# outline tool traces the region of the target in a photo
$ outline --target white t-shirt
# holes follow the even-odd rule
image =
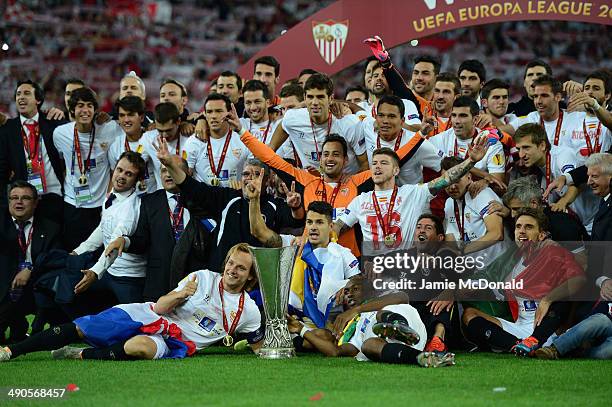
[[[181,291],[189,281],[196,275],[198,284],[197,291],[182,304],[165,316],[170,322],[174,322],[182,331],[184,339],[194,342],[198,350],[213,344],[224,338],[227,334],[223,327],[222,307],[219,290],[219,282],[223,275],[207,270],[200,270],[190,274],[182,280],[174,291]],[[236,327],[235,333],[252,334],[259,330],[261,325],[261,314],[256,304],[245,291],[243,311]],[[233,294],[224,290],[223,296],[225,313],[229,330],[232,325],[235,316],[238,310],[239,301],[241,294]]]
[[[502,203],[502,200],[488,187],[483,190],[473,199],[468,191],[464,196],[464,202],[457,201],[458,214],[462,223],[464,235],[462,239],[459,226],[457,222],[455,210],[455,200],[449,196],[445,203],[445,217],[444,221],[446,234],[452,234],[456,241],[464,241],[468,242],[477,240],[483,237],[487,231],[484,219],[490,215],[487,212],[491,201]],[[477,252],[471,253],[471,257],[483,256],[483,262],[487,265],[497,258],[505,249],[506,246],[501,242],[498,242],[489,247]]]
[[[193,176],[197,180],[212,185],[213,178],[218,178],[220,186],[229,187],[229,180],[239,180],[244,166],[250,152],[240,140],[240,136],[232,130],[224,161],[218,176],[214,174],[211,168],[209,158],[207,144],[196,137],[191,137],[186,144],[185,148],[187,152],[187,161],[190,168],[194,170]],[[209,140],[212,149],[214,166],[218,169],[222,153],[224,147],[228,136],[226,134],[222,138],[216,139],[211,137]]]
[[[116,140],[124,130],[114,121],[110,121],[100,125],[95,125],[95,137],[92,150],[89,170],[86,175],[88,183],[85,187],[79,184],[80,172],[77,155],[74,149],[74,137],[75,121],[57,127],[54,132],[53,139],[56,148],[64,160],[66,169],[64,185],[64,201],[76,207],[89,208],[100,207],[104,202],[110,178],[110,167],[107,154],[110,144]],[[83,167],[85,167],[90,147],[90,134],[78,133]]]
[[[423,182],[423,177],[422,173],[423,167],[431,168],[435,171],[440,171],[440,164],[444,153],[438,149],[429,140],[424,140],[413,155],[401,168],[398,177],[398,185],[411,184],[417,184]],[[380,140],[380,147],[387,147],[395,150],[397,138],[391,141],[385,141],[374,131],[375,119],[371,118],[365,118],[364,120],[354,125],[353,130],[356,134],[357,139],[365,138],[366,142],[366,150],[368,155],[368,159],[371,165],[373,151],[378,148],[378,140]],[[414,137],[420,137],[407,130],[403,130],[400,143],[398,149],[407,143]]]
[[[149,158],[153,164],[155,181],[158,190],[163,188],[160,172],[161,168],[161,164],[157,157],[157,153],[153,145],[153,144],[157,145],[157,140],[158,134],[157,130],[152,130],[143,134],[140,140],[143,146],[143,151],[142,155],[146,162]],[[187,159],[187,153],[186,149],[187,141],[192,137],[187,137],[180,135],[176,139],[168,143],[169,152],[180,156],[184,159]]]
[[[269,145],[276,129],[281,122],[281,118],[271,123],[268,121],[257,123],[252,122],[251,118],[240,118],[241,125],[246,129],[260,141],[267,145]],[[295,159],[290,139],[287,139],[276,152],[276,154],[285,159]],[[248,159],[254,158],[253,154],[249,152]]]
[[[447,157],[451,157],[456,156],[461,159],[465,159],[467,155],[470,146],[474,138],[465,139],[461,139],[456,136],[453,127],[428,139],[431,143]],[[497,140],[493,145],[489,147],[483,159],[476,163],[475,168],[488,172],[490,174],[505,173],[505,157],[502,144]],[[478,133],[481,131],[476,129]]]
[[[363,242],[372,246],[372,253],[389,250],[384,244],[384,238],[385,232],[379,222],[373,203],[372,194],[375,192],[383,220],[386,222],[390,200],[393,189],[382,191],[371,191],[362,193],[353,199],[345,211],[338,220],[351,227],[359,222],[363,235]],[[426,183],[417,185],[407,184],[399,187],[391,216],[390,230],[395,236],[396,241],[395,248],[401,248],[406,249],[413,240],[418,217],[425,211],[429,209],[429,201],[433,198]],[[368,252],[369,247],[364,247],[364,254]]]
[[[146,163],[146,168],[144,176],[144,188],[141,184],[142,181],[138,181],[136,190],[138,195],[155,192],[157,188],[155,177],[153,175],[155,171],[151,158],[146,154],[144,154],[144,147],[140,140],[138,141],[129,141],[130,150],[141,154]],[[124,133],[112,143],[109,148],[108,155],[111,171],[113,171],[120,157],[126,150],[125,145],[127,135]]]
[[[582,128],[582,124],[584,112],[564,112],[559,137],[558,146],[564,146],[571,147],[572,143],[571,136],[574,129]],[[535,123],[540,124],[541,119],[540,114],[536,111],[534,111],[525,116],[522,116],[509,123],[515,130],[522,125],[528,123]],[[554,141],[557,124],[558,119],[551,121],[545,121],[544,124],[548,139],[554,151],[555,148]]]
[[[319,169],[320,157],[322,153],[322,146],[328,134],[328,120],[321,124],[311,124],[310,118],[307,108],[289,109],[282,120],[282,128],[288,135],[295,148],[304,168],[311,166]],[[348,146],[348,163],[345,167],[344,172],[348,174],[353,174],[359,172],[359,165],[355,157],[366,152],[364,139],[358,140],[354,138],[354,132],[350,131],[352,126],[359,120],[355,115],[351,114],[343,117],[342,119],[336,119],[332,114],[331,121],[331,126],[329,134],[337,133],[346,139]]]

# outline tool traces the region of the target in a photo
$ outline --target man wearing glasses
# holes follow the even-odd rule
[[[40,275],[40,271],[34,266],[39,255],[52,249],[57,249],[61,248],[60,229],[59,225],[45,218],[33,216],[38,202],[38,193],[34,186],[24,181],[17,181],[10,185],[8,198],[9,202],[8,211],[3,211],[0,225],[0,343],[6,342],[4,335],[6,328],[10,326],[10,334],[9,343],[24,339],[28,329],[28,323],[25,316],[35,311],[33,292],[33,285]]]

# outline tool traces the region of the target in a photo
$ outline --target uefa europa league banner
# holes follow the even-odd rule
[[[305,19],[259,52],[238,71],[245,78],[252,77],[254,59],[264,55],[272,55],[278,59],[281,65],[281,83],[297,75],[301,69],[311,68],[331,75],[364,59],[370,55],[369,48],[362,44],[363,39],[376,35],[382,37],[388,49],[401,44],[438,33],[464,27],[509,21],[548,20],[576,21],[597,24],[612,25],[612,4],[609,0],[575,1],[557,0],[414,0],[340,0]]]

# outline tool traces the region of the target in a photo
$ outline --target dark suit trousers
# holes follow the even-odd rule
[[[71,252],[89,237],[99,224],[101,219],[101,207],[95,208],[77,208],[65,202],[63,204],[63,239],[65,251]]]

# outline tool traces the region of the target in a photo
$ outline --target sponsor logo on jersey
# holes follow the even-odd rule
[[[523,306],[524,304],[525,311],[534,311],[537,309],[537,305],[535,301],[531,300],[525,300],[527,301],[523,301]]]
[[[208,317],[204,317],[199,321],[198,325],[203,329],[208,332],[211,332],[214,328],[216,324],[216,322]]]
[[[492,157],[492,160],[493,164],[498,165],[503,165],[505,162],[504,157],[502,154],[498,153]]]

